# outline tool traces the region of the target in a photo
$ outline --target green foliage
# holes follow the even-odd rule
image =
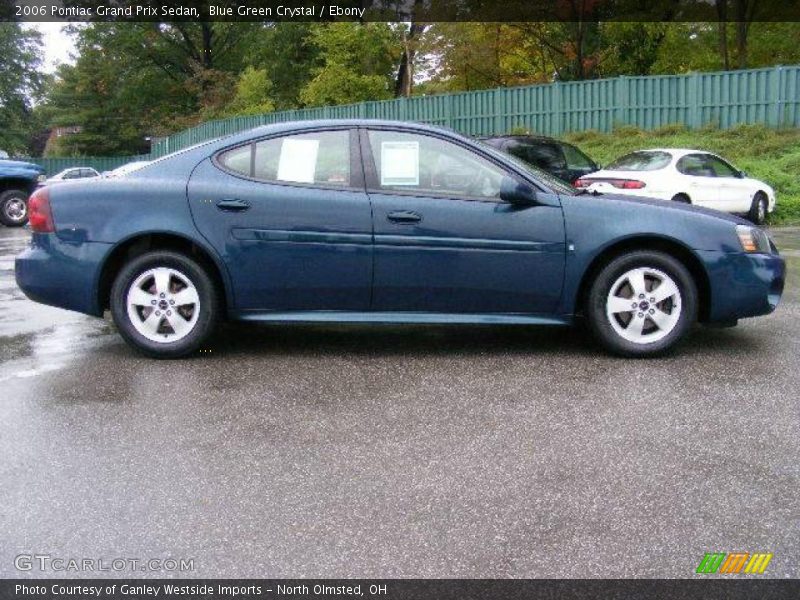
[[[34,130],[32,116],[32,101],[40,96],[43,80],[38,71],[41,62],[39,58],[41,40],[39,34],[16,23],[0,22],[0,100],[0,148],[12,154],[24,153],[28,150]]]
[[[800,129],[776,130],[759,125],[742,125],[726,130],[711,128],[691,130],[680,124],[666,126],[653,131],[644,131],[630,126],[618,128],[611,134],[587,131],[565,135],[565,139],[579,147],[601,164],[607,164],[621,155],[639,149],[651,147],[687,147],[710,151],[723,156],[752,177],[766,182],[775,189],[777,197],[776,211],[768,219],[769,224],[800,224]]]
[[[0,149],[38,148],[43,129],[54,125],[82,127],[82,132],[49,148],[48,153],[94,154],[147,152],[146,137],[167,135],[207,120],[226,116],[386,99],[408,91],[408,73],[414,73],[412,94],[427,94],[612,76],[675,73],[721,69],[720,30],[716,23],[624,23],[566,19],[562,22],[492,23],[317,23],[147,23],[131,22],[93,23],[74,29],[79,57],[74,65],[63,66],[43,102],[34,103],[40,83],[36,36],[12,23],[0,24]],[[747,52],[749,66],[800,63],[800,23],[755,23],[750,24]],[[736,63],[739,41],[732,23],[724,30],[732,65]],[[580,4],[570,3],[565,9],[578,10]],[[405,69],[403,58],[410,60],[411,69]]]
[[[266,25],[259,33],[247,55],[250,65],[258,69],[263,69],[268,73],[273,86],[271,95],[277,110],[293,109],[303,106],[300,96],[302,90],[312,78],[315,70],[322,66],[321,48],[312,40],[313,23],[303,22],[290,22]]]
[[[245,53],[261,28],[259,24],[213,23],[116,23],[95,23],[74,30],[79,57],[75,65],[62,66],[46,101],[53,114],[52,125],[81,127],[80,133],[63,137],[54,147],[48,148],[48,155],[89,155],[138,154],[149,150],[146,137],[167,134],[221,114],[231,99],[231,93],[243,69]]]
[[[324,60],[323,64],[312,71],[314,77],[300,92],[301,101],[308,106],[335,105],[370,100],[380,100],[392,97],[391,86],[393,81],[395,49],[398,39],[395,31],[386,23],[334,23],[314,25],[310,33],[312,42],[319,50]]]
[[[660,48],[668,28],[667,23],[631,22],[612,22],[602,25],[602,34],[601,46],[605,48],[604,57],[599,67],[605,77],[622,74],[629,75],[650,75],[654,63],[658,60]]]
[[[231,103],[225,107],[222,116],[230,117],[235,116],[264,114],[275,110],[275,105],[271,98],[273,85],[265,69],[256,69],[248,66],[240,76],[236,86],[236,93]]]

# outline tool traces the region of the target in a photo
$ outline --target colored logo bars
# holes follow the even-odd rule
[[[718,573],[722,574],[729,573],[763,574],[772,558],[773,553],[727,553],[722,552],[718,553],[706,553],[696,570],[696,573],[711,574]]]

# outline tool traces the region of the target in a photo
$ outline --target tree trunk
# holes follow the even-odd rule
[[[753,20],[757,0],[735,0],[736,16],[736,35],[737,65],[739,69],[743,69],[747,68],[748,58],[748,36],[750,24]]]
[[[214,31],[213,33],[212,24],[207,22],[201,22],[202,38],[202,60],[203,68],[208,70],[213,68],[214,64],[212,49]]]
[[[412,22],[409,29],[408,34],[404,33],[403,40],[403,50],[400,61],[397,77],[395,83],[395,97],[410,97],[413,89],[414,67],[414,63],[416,55],[415,40],[424,30],[425,26]]]
[[[737,65],[739,69],[746,69],[748,60],[747,51],[747,45],[748,23],[744,22],[736,22],[736,35],[737,57]]]
[[[730,65],[727,38],[727,0],[715,0],[718,17],[719,50],[724,70],[730,70]]]
[[[582,80],[585,78],[584,67],[584,36],[583,23],[581,22],[576,23],[575,52],[575,79]]]

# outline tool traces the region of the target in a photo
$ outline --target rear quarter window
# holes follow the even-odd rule
[[[219,155],[217,159],[220,165],[226,169],[239,174],[250,176],[251,170],[252,145],[248,144],[225,152]]]

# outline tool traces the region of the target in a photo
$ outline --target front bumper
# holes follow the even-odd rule
[[[42,234],[34,233],[29,247],[15,259],[15,271],[17,286],[32,300],[45,304],[96,316],[102,316],[97,288],[101,266],[112,246],[110,244],[93,242],[69,243],[59,240],[55,234]]]
[[[730,253],[713,251],[698,251],[707,266],[710,286],[710,305],[708,313],[708,323],[723,322],[768,314],[774,311],[778,305],[785,285],[785,260],[777,254],[747,253],[740,252]]]

